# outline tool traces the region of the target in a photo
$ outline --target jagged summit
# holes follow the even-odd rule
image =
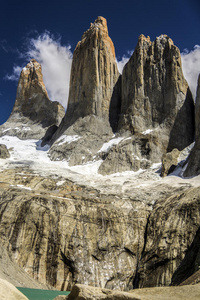
[[[57,102],[53,102],[49,99],[47,91],[43,81],[42,69],[40,64],[34,59],[30,59],[32,60],[22,69],[19,80],[17,90],[15,103],[11,114],[7,122],[1,127],[0,134],[15,135],[21,138],[42,138],[44,135],[48,127],[53,125],[58,126],[60,123],[65,113],[64,109],[61,104]]]
[[[90,24],[90,28],[84,33],[81,40],[77,45],[78,47],[79,43],[83,43],[88,39],[95,35],[97,39],[100,38],[107,40],[109,46],[110,43],[110,48],[113,55],[115,58],[115,48],[113,43],[108,33],[107,20],[103,17],[100,16],[94,21],[95,22]]]

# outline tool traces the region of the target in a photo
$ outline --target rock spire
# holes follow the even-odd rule
[[[69,96],[67,112],[59,129],[57,135],[58,136],[67,128],[80,118],[83,118],[89,115],[94,115],[105,120],[109,120],[109,110],[114,87],[118,79],[119,75],[115,58],[115,51],[113,43],[108,34],[107,22],[105,18],[99,16],[94,23],[91,23],[90,27],[83,35],[81,41],[78,42],[74,52],[71,72]]]
[[[40,64],[33,58],[22,70],[20,76],[17,89],[16,99],[11,115],[8,120],[1,128],[1,134],[4,134],[4,132],[9,135],[16,135],[21,138],[28,138],[29,136],[33,138],[40,138],[44,135],[47,128],[52,125],[59,125],[64,115],[64,109],[61,104],[57,102],[53,102],[49,99],[47,91],[43,81],[42,69]]]
[[[122,76],[122,100],[119,126],[119,130],[129,130],[134,134],[141,133],[147,130],[153,130],[161,128],[166,137],[160,135],[160,140],[162,139],[165,144],[164,148],[170,151],[174,148],[181,150],[193,141],[194,129],[194,105],[191,93],[182,72],[180,51],[174,44],[172,40],[166,35],[162,35],[153,42],[147,37],[140,35],[135,51],[129,61],[124,68]]]

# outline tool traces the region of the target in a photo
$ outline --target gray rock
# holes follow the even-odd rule
[[[180,151],[176,148],[169,152],[163,155],[162,160],[162,167],[161,176],[164,177],[173,172],[178,164],[178,160],[180,153]]]
[[[10,157],[10,154],[6,146],[7,145],[1,144],[0,145],[0,157],[1,159],[5,159]]]
[[[191,93],[182,72],[180,51],[169,37],[165,35],[160,36],[152,43],[149,37],[146,38],[141,34],[136,48],[131,58],[124,68],[122,75],[122,96],[121,113],[118,127],[120,131],[128,130],[133,134],[140,133],[149,129],[154,129],[158,127],[161,129],[159,138],[164,147],[165,151],[160,153],[160,159],[163,153],[170,151],[174,148],[181,150],[193,142],[194,130],[194,105]]]
[[[101,17],[98,17],[93,24],[91,23],[90,27],[83,35],[81,41],[78,42],[73,55],[68,105],[66,114],[58,130],[54,136],[52,142],[59,138],[67,128],[76,122],[80,117],[83,118],[89,115],[94,115],[106,120],[107,123],[109,119],[109,112],[111,100],[113,101],[113,89],[119,77],[119,74],[115,57],[115,51],[113,43],[108,34],[107,22],[105,18]]]
[[[94,115],[89,115],[84,118],[80,118],[61,135],[61,137],[54,143],[49,152],[50,158],[53,160],[62,160],[64,159],[68,161],[70,166],[78,165],[100,159],[97,153],[104,143],[110,140],[113,134],[109,122],[102,119]]]
[[[195,176],[199,174],[200,174],[200,74],[198,80],[197,93],[195,107],[195,126],[195,144],[193,149],[192,150],[188,160],[188,164],[185,173],[184,171],[184,176],[187,177]]]

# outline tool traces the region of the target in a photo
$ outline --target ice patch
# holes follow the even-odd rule
[[[103,145],[99,151],[98,152],[98,153],[102,152],[106,152],[114,145],[116,145],[120,143],[120,141],[124,139],[124,137],[117,137],[119,138],[114,138],[112,139],[108,142],[103,144]]]
[[[17,187],[28,190],[32,190],[32,188],[24,186],[24,185],[17,184],[16,187]],[[11,187],[15,187],[15,185],[10,185]]]
[[[87,163],[82,165],[78,165],[76,166],[70,167],[70,169],[80,174],[88,175],[95,174],[97,175],[98,174],[98,170],[100,166],[103,161],[104,160],[97,160],[99,161],[89,162]],[[101,176],[100,174],[99,176]]]
[[[61,180],[63,181],[59,181],[55,184],[58,186],[62,186],[65,182],[65,180]]]
[[[60,146],[61,145],[65,143],[71,143],[71,142],[79,140],[81,137],[77,135],[70,136],[68,135],[63,135],[58,139],[56,144]]]
[[[12,128],[8,128],[8,129],[3,130],[3,134],[4,133],[10,130]]]
[[[142,134],[146,135],[147,134],[151,133],[153,130],[154,129],[147,129],[147,130],[142,132]]]

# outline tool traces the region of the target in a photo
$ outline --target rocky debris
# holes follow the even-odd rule
[[[129,61],[123,69],[122,78],[122,94],[121,113],[118,127],[120,131],[128,130],[133,134],[140,133],[147,130],[153,130],[157,127],[161,129],[159,139],[164,145],[165,152],[160,151],[160,155],[167,151],[171,151],[174,148],[181,150],[193,142],[194,132],[194,105],[191,93],[182,72],[180,51],[173,43],[173,42],[167,35],[162,35],[153,42],[151,42],[149,37],[145,37],[141,35],[135,50]]]
[[[28,300],[28,298],[21,293],[16,287],[7,281],[0,278],[0,296],[1,300]]]
[[[114,88],[119,76],[115,56],[115,51],[114,46],[108,34],[107,21],[102,17],[98,17],[93,24],[91,23],[90,27],[83,35],[81,40],[77,45],[74,52],[73,57],[71,73],[68,105],[66,114],[56,134],[53,138],[54,141],[63,134],[64,131],[77,120],[85,117],[89,115],[94,115],[108,121],[109,119],[109,110],[111,101],[115,102],[112,97]]]
[[[40,138],[44,136],[46,131],[49,126],[54,125],[59,125],[65,113],[64,109],[60,103],[56,102],[52,102],[49,98],[45,86],[43,82],[43,78],[41,66],[36,60],[32,59],[22,70],[18,84],[15,103],[11,114],[8,120],[5,124],[1,126],[0,132],[1,136],[4,135],[11,135],[16,136],[22,139],[35,138]]]
[[[195,176],[199,174],[200,174],[200,74],[198,80],[197,93],[195,107],[195,143],[194,148],[193,148],[189,157],[188,163],[185,173],[184,171],[184,176],[186,177]]]
[[[200,283],[193,286],[186,285],[188,286],[170,287],[164,287],[160,288],[158,287],[152,288],[138,289],[128,292],[114,291],[107,289],[103,289],[96,287],[89,286],[78,284],[76,284],[73,288],[71,293],[63,299],[70,300],[80,300],[78,299],[85,300],[120,300],[124,299],[125,300],[161,300],[159,299],[172,300],[192,299],[196,300],[199,299],[200,287]]]
[[[5,159],[10,157],[10,154],[6,146],[7,145],[1,144],[0,145],[0,157],[1,159]]]
[[[176,148],[169,152],[163,155],[162,160],[162,167],[161,176],[164,177],[173,172],[175,168],[176,168],[178,164],[178,160],[180,153],[180,151]]]

